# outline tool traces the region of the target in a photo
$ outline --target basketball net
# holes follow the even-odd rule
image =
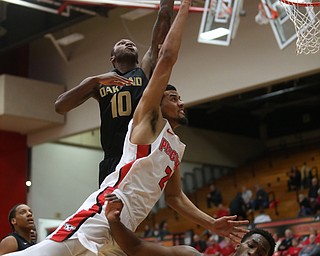
[[[319,51],[320,47],[320,4],[319,0],[280,0],[287,14],[294,24],[297,36],[296,47],[296,54],[313,54]]]

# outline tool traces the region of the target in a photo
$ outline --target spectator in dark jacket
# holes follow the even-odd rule
[[[207,246],[205,241],[201,239],[201,237],[197,234],[196,233],[193,237],[193,242],[192,240],[191,246],[193,247],[200,252],[204,252],[205,251]]]
[[[222,201],[223,201],[221,192],[214,186],[216,185],[211,184],[209,187],[210,191],[207,195],[207,207],[210,208],[211,208],[211,204],[213,203],[216,208]]]
[[[243,219],[247,219],[246,206],[245,202],[244,201],[241,193],[239,192],[238,192],[234,199],[231,202],[229,207],[231,216],[232,215],[236,215],[241,218]]]
[[[298,213],[298,217],[304,217],[308,216],[312,214],[312,209],[310,200],[303,194],[299,194],[298,198],[299,202],[299,204],[300,208]]]
[[[292,245],[293,233],[291,229],[286,229],[285,232],[285,236],[278,248],[278,251],[287,251],[289,247],[293,246]]]
[[[256,196],[253,203],[254,209],[256,210],[264,208],[268,208],[269,206],[269,201],[267,192],[257,184],[255,185],[256,191]]]
[[[313,177],[311,183],[311,184],[309,188],[308,195],[309,201],[310,201],[313,213],[316,213],[318,208],[318,190],[320,189],[320,185],[318,183],[318,179],[315,177]]]

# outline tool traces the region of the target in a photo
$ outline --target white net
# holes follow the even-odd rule
[[[306,0],[302,2],[297,0],[290,0],[293,4],[288,3],[289,1],[281,1],[281,5],[285,8],[287,14],[293,22],[295,26],[297,36],[296,47],[296,54],[313,54],[319,51],[320,47],[320,6],[316,4],[313,4],[312,0]]]

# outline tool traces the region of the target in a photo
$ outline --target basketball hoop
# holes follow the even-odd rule
[[[320,0],[280,0],[282,5],[286,11],[287,14],[295,25],[296,33],[297,34],[296,49],[297,54],[313,54],[319,51],[320,47]]]

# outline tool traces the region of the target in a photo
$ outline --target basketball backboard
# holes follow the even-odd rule
[[[274,19],[269,19],[269,21],[277,42],[280,49],[284,49],[286,47],[296,39],[296,34],[294,25],[287,14],[285,10],[282,6],[279,0],[262,0],[262,2],[264,10],[268,17],[272,17],[271,11],[270,8],[278,13],[278,17]]]
[[[227,46],[230,45],[231,41],[235,36],[239,24],[240,18],[240,12],[243,6],[243,0],[206,0],[203,14],[198,37],[198,42],[203,43],[219,45]]]

